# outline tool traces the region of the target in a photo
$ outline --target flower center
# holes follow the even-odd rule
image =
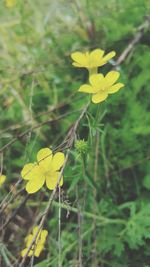
[[[49,170],[44,171],[44,176],[53,176],[54,171],[51,169]]]

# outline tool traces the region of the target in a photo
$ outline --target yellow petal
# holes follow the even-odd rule
[[[92,86],[88,85],[89,84],[85,84],[81,86],[78,91],[80,92],[89,93],[93,93],[93,89]]]
[[[60,174],[60,172],[54,172],[51,176],[47,176],[46,179],[46,184],[48,189],[50,190],[54,190],[57,184]],[[63,177],[62,177],[60,182],[60,186],[64,185],[63,184]]]
[[[48,231],[46,230],[42,230],[40,237],[38,240],[38,245],[44,245],[45,241],[46,243],[46,238],[48,234]]]
[[[120,83],[118,83],[112,86],[107,90],[109,94],[112,94],[116,92],[121,88],[124,87],[124,84]]]
[[[81,67],[81,65],[79,63],[75,62],[73,62],[72,65],[76,67]]]
[[[103,74],[93,74],[95,75],[91,75],[89,79],[90,82],[93,88],[93,93],[95,93],[102,88],[103,84],[104,78]]]
[[[44,175],[43,175],[39,173],[39,176],[38,176],[33,179],[29,180],[29,181],[26,186],[26,191],[30,194],[37,192],[40,188],[44,185],[45,179]]]
[[[65,159],[65,157],[64,153],[60,152],[58,152],[53,156],[52,163],[52,169],[56,171],[60,169],[64,163]]]
[[[21,251],[21,255],[23,258],[26,254],[28,250],[28,248],[26,248]],[[29,257],[33,255],[33,251],[31,249],[28,254]]]
[[[87,61],[87,57],[85,53],[77,52],[75,52],[71,54],[71,58],[77,63],[81,66],[79,67],[83,67],[86,66],[88,62]]]
[[[110,71],[105,77],[105,82],[104,83],[106,88],[107,88],[113,85],[118,79],[120,75],[120,73],[116,71]]]
[[[90,54],[90,61],[91,67],[97,67],[101,65],[102,55],[103,57],[104,52],[105,51],[100,49],[97,49],[93,50]]]
[[[39,166],[40,165],[34,164],[26,164],[23,169],[21,173],[23,175],[24,173],[24,176],[22,176],[23,179],[31,181],[30,180],[38,179],[36,178],[40,177],[43,177],[43,175]]]
[[[34,176],[35,169],[34,171],[34,169],[36,165],[32,163],[27,163],[29,164],[26,164],[23,168],[21,172],[21,175],[24,180],[29,180],[33,178]]]
[[[113,51],[107,54],[107,55],[103,57],[103,61],[107,62],[108,61],[116,55],[116,53],[117,52]]]
[[[37,235],[36,234],[39,228],[38,226],[35,226],[32,231],[33,235]]]
[[[102,58],[102,57],[104,54],[104,50],[100,49],[97,49],[93,50],[90,54],[90,59],[93,59]]]
[[[34,237],[32,234],[30,234],[25,238],[26,246],[27,247],[29,247],[32,242],[32,241]]]
[[[41,236],[42,230],[39,231],[39,227],[37,226],[35,226],[32,231],[33,234],[28,235],[25,240],[26,242],[26,246],[29,247],[36,235],[36,240],[36,244],[39,243],[39,242],[41,238]],[[38,233],[37,237],[36,234],[37,234],[38,231]]]
[[[39,242],[39,240],[42,230],[39,231],[39,227],[37,226],[34,227],[32,232],[33,232],[32,238],[34,238],[36,235],[38,231],[38,234],[36,238],[37,242]]]
[[[52,150],[48,148],[44,148],[40,150],[37,154],[37,160],[40,167],[43,171],[48,171],[51,167],[50,168],[52,157]]]
[[[42,245],[37,245],[35,249],[34,254],[36,257],[39,257],[41,253],[44,248],[44,246]]]
[[[92,102],[95,103],[99,103],[103,101],[108,97],[108,93],[104,92],[100,92],[98,93],[93,95],[92,98]]]
[[[23,258],[26,254],[28,249],[26,248],[21,251],[21,255]]]
[[[0,175],[0,188],[2,186],[6,179],[6,176],[4,175]]]
[[[35,236],[38,230],[39,232],[38,234],[41,234],[41,232],[42,230],[39,231],[39,227],[38,226],[35,226],[32,231],[34,237]]]
[[[46,230],[42,230],[41,235],[40,243],[44,243],[48,234],[48,231]]]

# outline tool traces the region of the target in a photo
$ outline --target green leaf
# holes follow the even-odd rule
[[[36,267],[48,267],[48,260],[45,260],[41,262],[33,266]]]
[[[149,174],[145,176],[143,181],[143,185],[146,189],[150,189],[150,174]]]

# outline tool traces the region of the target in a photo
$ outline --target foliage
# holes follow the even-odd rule
[[[58,241],[60,204],[56,197],[46,221],[46,228],[49,232],[45,249],[41,254],[39,258],[34,260],[34,267],[58,266],[69,267],[78,266],[78,254],[81,247],[83,266],[94,267],[100,266],[107,267],[150,267],[149,253],[150,233],[150,207],[149,200],[150,178],[150,168],[148,148],[150,144],[149,136],[150,130],[149,97],[149,28],[138,43],[117,69],[121,74],[121,80],[126,86],[102,103],[98,111],[96,105],[91,104],[85,116],[77,129],[76,144],[71,151],[68,163],[65,169],[63,190],[61,188],[61,263],[58,255],[59,245]],[[37,153],[42,147],[49,147],[54,150],[65,140],[70,128],[78,117],[83,107],[88,101],[88,96],[79,94],[77,90],[81,85],[87,82],[88,72],[73,67],[70,56],[72,52],[91,50],[97,48],[103,49],[107,52],[115,50],[117,55],[121,54],[136,34],[149,12],[149,3],[145,0],[105,0],[58,1],[40,0],[24,1],[18,0],[13,7],[7,8],[5,1],[1,1],[0,6],[0,114],[0,149],[7,146],[3,151],[1,158],[3,172],[8,177],[0,189],[0,197],[1,203],[10,191],[9,198],[10,202],[0,219],[2,225],[23,201],[25,196],[24,191],[13,199],[14,195],[22,189],[22,184],[18,185],[17,190],[13,185],[18,181],[22,169],[25,164],[35,161]],[[2,267],[10,266],[11,262],[17,261],[23,246],[23,239],[33,227],[39,215],[45,208],[51,192],[45,188],[29,198],[9,225],[5,228],[0,245],[0,254]],[[117,56],[106,65],[102,67],[104,74],[111,70]],[[82,145],[86,144],[85,153],[81,153],[78,144],[83,140]],[[26,266],[30,263],[27,259]]]

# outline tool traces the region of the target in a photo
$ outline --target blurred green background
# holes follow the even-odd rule
[[[21,170],[25,163],[35,161],[38,150],[43,147],[55,148],[64,140],[69,128],[78,117],[82,107],[88,102],[88,96],[80,94],[76,91],[87,79],[87,70],[74,68],[71,61],[70,54],[74,51],[84,51],[99,48],[103,49],[107,52],[115,50],[117,54],[116,58],[100,70],[104,73],[111,70],[118,57],[141,30],[141,26],[149,15],[150,7],[150,1],[146,0],[79,0],[66,1],[36,0],[19,0],[12,8],[7,7],[5,1],[0,1],[0,146],[3,157],[3,171],[7,176],[7,180],[0,192],[1,202],[19,178]],[[149,193],[150,185],[150,155],[149,151],[150,143],[150,119],[149,76],[150,62],[149,58],[150,31],[147,27],[139,42],[134,46],[121,65],[117,67],[121,74],[121,81],[125,84],[124,88],[101,104],[101,115],[99,124],[95,125],[97,105],[91,104],[87,114],[81,123],[76,138],[88,141],[89,149],[83,163],[77,149],[73,148],[64,176],[64,184],[62,192],[62,201],[66,208],[62,210],[61,228],[61,244],[62,248],[61,261],[61,266],[68,267],[81,266],[78,260],[79,244],[82,239],[82,255],[83,267],[150,267],[150,197]],[[23,245],[23,240],[38,215],[46,204],[49,194],[49,190],[44,190],[38,194],[32,195],[22,210],[5,231],[0,251],[2,266],[14,266]],[[45,250],[39,258],[35,260],[35,267],[58,266],[58,204],[56,199],[45,226],[49,230],[49,234]],[[5,217],[12,213],[23,199],[24,195],[22,194],[10,203]],[[96,178],[94,178],[96,148],[98,146],[98,165],[96,171]],[[82,214],[82,221],[80,226],[78,220],[80,207]],[[95,215],[105,217],[105,221],[96,219]],[[21,139],[17,137],[29,129]],[[40,126],[34,130],[29,130],[36,125]],[[52,123],[46,122],[53,119],[57,119]],[[66,218],[67,210],[71,209],[69,214]],[[81,231],[80,237],[78,233],[79,226]],[[30,266],[28,260],[25,266]],[[8,145],[13,139],[14,143]],[[5,145],[9,147],[3,149]],[[72,206],[75,210],[71,211]]]

